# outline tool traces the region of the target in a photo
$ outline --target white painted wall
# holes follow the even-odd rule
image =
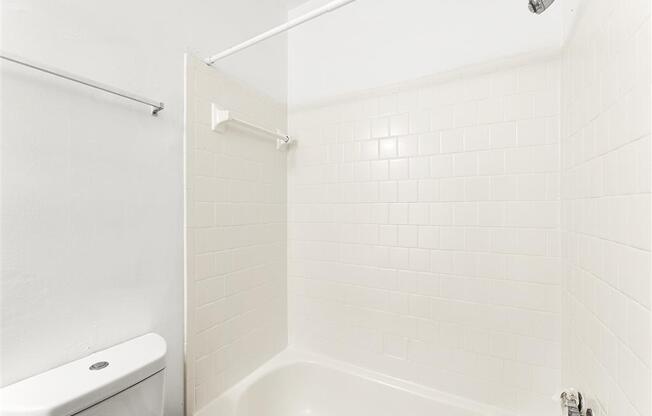
[[[650,145],[651,117],[650,77],[651,73],[651,57],[650,0],[636,0],[617,2],[606,0],[585,1],[563,56],[562,87],[562,254],[564,262],[563,321],[563,384],[581,389],[598,415],[613,416],[628,415],[645,416],[652,414],[650,321],[651,293],[651,154]]]
[[[537,17],[529,12],[526,0],[358,0],[354,3],[296,29],[289,34],[289,100],[291,105],[301,105],[334,97],[343,94],[409,80],[478,63],[540,50],[557,49],[562,45],[562,19],[577,1],[559,0],[544,14]],[[300,5],[291,11],[290,16],[301,14],[328,1],[312,0]]]
[[[290,113],[289,125],[298,142],[288,159],[288,264],[291,343],[378,371],[508,409],[522,415],[551,415],[556,409],[550,398],[560,387],[560,330],[559,207],[559,60],[554,58],[473,74],[450,73],[447,81],[401,85],[360,95],[319,107]]]
[[[2,257],[1,385],[5,385],[148,331],[156,331],[166,338],[169,347],[166,415],[181,415],[183,406],[183,54],[188,47],[204,57],[285,20],[285,11],[277,0],[217,1],[133,1],[91,2],[79,0],[7,0],[2,2],[2,49],[166,102],[166,108],[157,119],[150,116],[146,107],[9,64],[2,65]],[[285,45],[283,39],[259,46],[227,61],[224,68],[283,102],[285,95]]]
[[[233,111],[240,117],[273,130],[286,130],[286,103],[279,103],[260,93],[205,65],[194,57],[189,57],[187,64],[186,182],[187,196],[187,238],[186,371],[187,414],[192,415],[287,346],[286,231],[286,152],[278,151],[274,139],[231,126],[223,132],[213,132],[211,124],[211,104]]]

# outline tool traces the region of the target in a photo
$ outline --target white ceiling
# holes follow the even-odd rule
[[[284,4],[288,11],[290,11],[295,8],[299,6],[308,2],[310,0],[282,0],[283,5]]]
[[[417,78],[469,65],[532,52],[558,48],[562,45],[564,16],[570,8],[576,6],[576,0],[559,0],[544,14],[537,16],[529,12],[526,0],[358,0],[353,3],[292,30],[289,36],[289,105],[302,105],[348,93]],[[330,0],[286,0],[289,7],[296,6],[289,13],[290,19],[324,4]]]

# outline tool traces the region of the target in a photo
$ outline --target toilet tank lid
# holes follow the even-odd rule
[[[165,368],[166,342],[160,335],[149,333],[67,364],[18,382],[0,389],[0,416],[68,416],[85,409],[140,382]]]

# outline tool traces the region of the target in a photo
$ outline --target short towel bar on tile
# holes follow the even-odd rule
[[[212,106],[212,130],[219,132],[224,132],[227,124],[231,123],[235,123],[248,129],[261,133],[270,137],[276,138],[277,142],[277,150],[291,143],[291,139],[288,135],[278,131],[275,132],[250,122],[235,117],[231,111],[222,109],[217,106],[213,103]]]
[[[104,84],[58,69],[33,62],[21,57],[2,51],[0,54],[0,58],[5,60],[56,76],[62,78],[106,92],[115,95],[150,106],[152,109],[151,114],[155,116],[164,108],[164,103],[153,100],[127,92],[123,90]]]

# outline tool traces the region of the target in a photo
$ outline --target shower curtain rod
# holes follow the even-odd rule
[[[334,0],[334,1],[276,27],[271,29],[248,40],[225,50],[206,59],[205,61],[207,65],[212,65],[217,61],[245,49],[250,47],[267,39],[287,31],[295,27],[322,15],[336,10],[357,0]]]

